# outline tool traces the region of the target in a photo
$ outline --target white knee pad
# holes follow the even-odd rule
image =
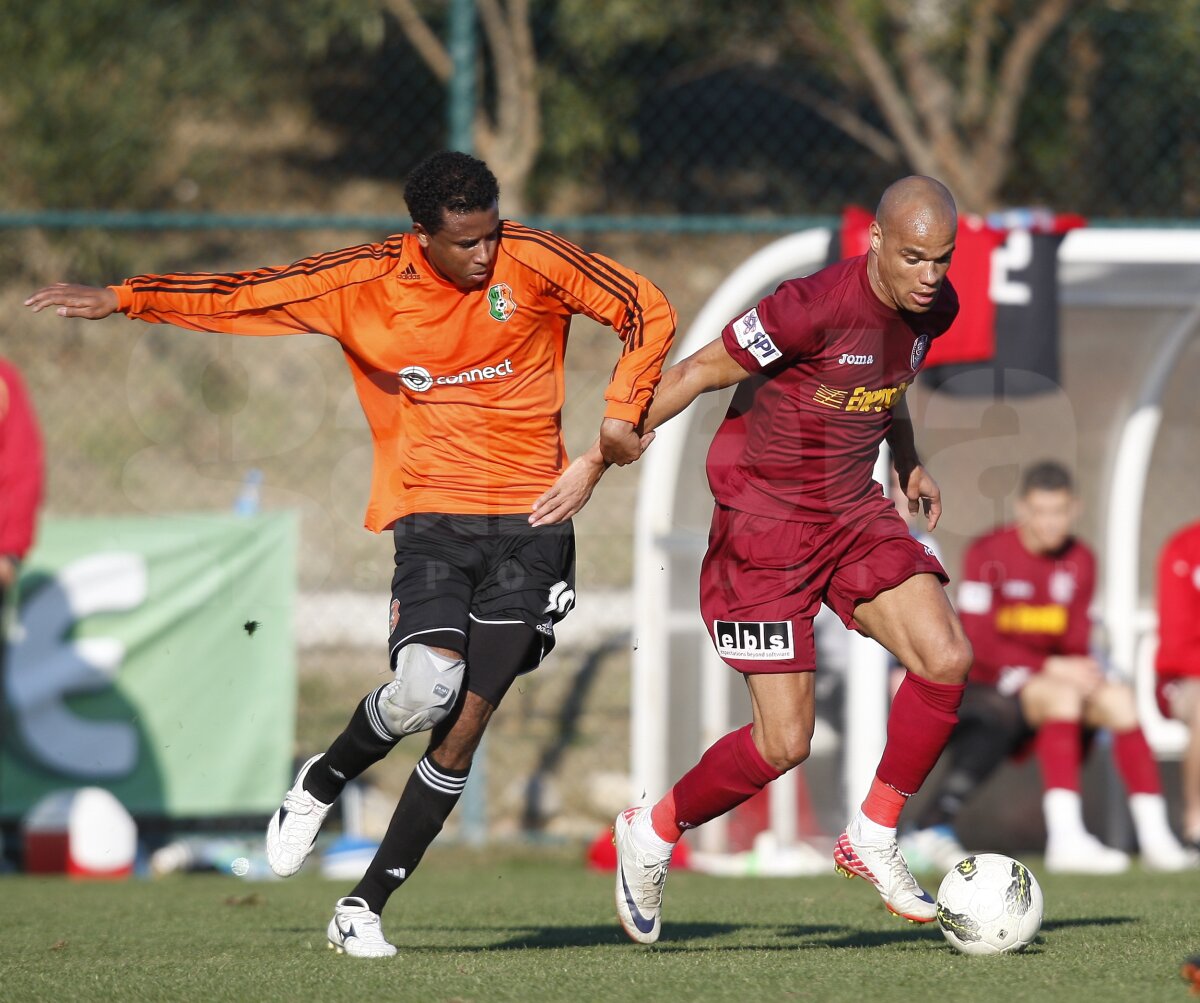
[[[425,645],[412,642],[398,651],[393,681],[378,691],[377,707],[384,722],[393,735],[400,737],[432,729],[449,715],[455,706],[464,677],[465,663],[461,658],[451,659],[438,654]]]

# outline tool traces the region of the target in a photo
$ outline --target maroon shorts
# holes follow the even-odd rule
[[[1156,676],[1155,695],[1158,708],[1164,718],[1181,720],[1175,713],[1174,703],[1183,685],[1190,682],[1200,680],[1198,676],[1176,676],[1172,677]]]
[[[891,501],[881,495],[855,511],[853,518],[831,523],[785,522],[716,505],[700,577],[700,610],[718,653],[733,668],[744,673],[783,673],[816,669],[813,621],[823,601],[853,630],[854,607],[920,573],[931,573],[947,584],[949,577],[931,550],[913,538]]]

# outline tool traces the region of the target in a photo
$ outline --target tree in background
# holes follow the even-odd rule
[[[507,211],[577,212],[829,213],[909,170],[933,174],[951,183],[965,210],[985,211],[1006,203],[1036,201],[1096,215],[1176,215],[1200,212],[1200,119],[1192,108],[1200,81],[1200,0],[768,0],[647,3],[637,0],[474,0],[478,29],[474,146],[501,178]],[[445,94],[454,68],[445,41],[450,0],[265,0],[248,6],[232,0],[44,0],[36,5],[0,0],[0,208],[255,209],[372,211],[402,215],[398,183],[421,156],[446,143]]]
[[[904,163],[914,171],[942,178],[954,190],[962,209],[980,213],[998,207],[1012,162],[1020,115],[1041,51],[1079,0],[924,0],[912,4],[891,0],[835,0],[829,3],[791,6],[785,22],[802,54],[819,61],[849,93],[867,91],[887,126],[888,135],[901,149]],[[839,102],[826,117],[839,128],[854,127],[869,135],[869,123],[845,112],[850,102]]]
[[[489,58],[480,61],[489,76],[483,99],[476,104],[473,127],[474,153],[487,161],[501,185],[505,212],[516,216],[524,213],[527,179],[539,156],[542,140],[542,121],[538,74],[538,55],[535,49],[530,0],[474,0]],[[443,86],[449,87],[454,69],[448,46],[414,0],[382,0],[386,9],[394,16],[416,52]],[[446,4],[437,5],[444,11]]]

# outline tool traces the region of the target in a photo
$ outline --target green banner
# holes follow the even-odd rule
[[[188,818],[270,813],[290,781],[296,694],[293,618],[297,519],[290,513],[245,517],[204,514],[120,519],[46,519],[40,527],[38,544],[21,571],[17,620],[10,633],[4,676],[3,746],[0,750],[0,817],[18,817],[47,792],[69,786],[107,787],[133,814]]]

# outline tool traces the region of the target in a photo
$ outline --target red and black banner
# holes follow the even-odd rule
[[[961,395],[1022,396],[1051,390],[1059,383],[1057,251],[1067,231],[1085,224],[1081,217],[1040,212],[1015,212],[986,220],[975,216],[962,216],[949,275],[960,298],[960,314],[951,329],[934,343],[922,376],[936,388]],[[841,236],[841,257],[866,253],[872,212],[853,206],[844,212]]]

